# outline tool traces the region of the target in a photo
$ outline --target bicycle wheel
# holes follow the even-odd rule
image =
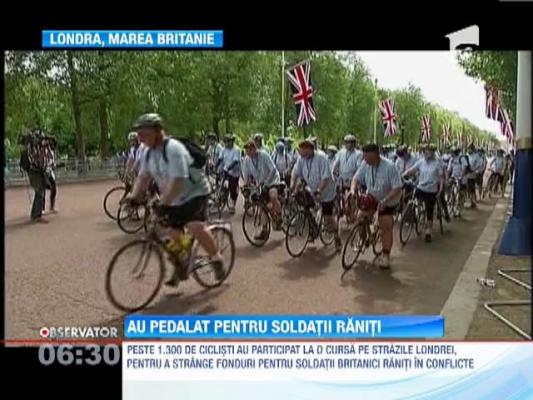
[[[310,222],[308,217],[305,212],[298,212],[292,219],[287,228],[285,239],[286,248],[289,254],[293,257],[300,257],[307,246],[311,233]]]
[[[192,247],[190,260],[195,264],[192,267],[192,275],[196,282],[203,287],[208,289],[220,286],[226,280],[233,268],[235,259],[235,247],[233,235],[230,229],[221,225],[214,225],[208,228],[214,238],[223,260],[223,264],[224,274],[222,279],[216,279],[215,271],[206,253],[196,240]]]
[[[108,191],[105,196],[103,200],[103,207],[106,215],[113,220],[117,220],[117,215],[120,201],[127,195],[126,188],[123,186],[117,186]]]
[[[122,231],[128,234],[134,234],[138,232],[145,227],[145,220],[146,208],[144,205],[136,206],[125,205],[120,205],[117,215],[117,221],[119,226]]]
[[[417,207],[415,207],[416,222],[415,227],[416,233],[419,237],[426,228],[427,224],[427,218],[426,211],[424,203],[419,203]]]
[[[366,223],[360,222],[353,228],[348,237],[343,247],[342,254],[342,267],[345,271],[351,269],[356,262],[362,252],[364,251],[366,239]]]
[[[256,247],[263,247],[268,240],[271,232],[271,222],[267,211],[261,204],[253,203],[244,212],[242,218],[242,227],[245,237],[249,243]]]
[[[444,212],[443,207],[439,199],[436,203],[437,214],[437,218],[439,223],[439,227],[441,235],[443,235],[444,234],[443,217]]]
[[[416,230],[416,216],[414,207],[413,203],[408,203],[403,212],[402,213],[399,235],[400,237],[400,241],[402,245],[406,245],[410,238],[414,227]]]
[[[165,268],[165,263],[161,249],[157,244],[147,240],[136,240],[127,244],[118,250],[112,258],[108,267],[106,275],[105,287],[107,298],[115,308],[127,312],[136,312],[146,307],[156,296],[162,284]],[[149,263],[152,255],[155,255],[155,262],[152,263],[153,268],[149,268]],[[140,251],[140,256],[130,255],[131,250]],[[118,284],[116,288],[115,283]]]
[[[319,235],[320,239],[324,246],[328,246],[332,244],[334,242],[336,235],[336,233],[331,231],[325,219],[325,216],[321,214],[320,218],[319,231]]]
[[[372,246],[373,252],[375,256],[378,256],[383,252],[383,248],[381,231],[378,227],[378,231],[375,234],[372,244]]]

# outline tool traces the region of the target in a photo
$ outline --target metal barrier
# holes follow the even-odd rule
[[[107,159],[93,158],[86,159],[86,172],[82,173],[80,160],[76,159],[60,159],[56,161],[55,175],[57,182],[73,180],[79,180],[95,178],[112,178],[117,176],[117,171],[121,170],[123,165],[123,160],[117,157],[105,158]],[[14,186],[26,184],[25,173],[20,169],[18,161],[11,160],[7,162],[4,168],[4,178],[5,186]]]

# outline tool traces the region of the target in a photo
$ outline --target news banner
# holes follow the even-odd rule
[[[229,316],[130,316],[125,318],[122,366],[124,398],[140,398],[144,395],[173,394],[182,398],[281,399],[352,399],[355,392],[364,399],[405,398],[446,399],[455,398],[482,399],[507,399],[511,390],[517,395],[516,399],[530,399],[533,377],[533,347],[525,342],[453,342],[438,340],[444,337],[444,319],[440,316],[279,316],[272,315]]]

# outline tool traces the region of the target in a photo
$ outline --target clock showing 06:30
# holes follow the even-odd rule
[[[91,344],[76,347],[67,344],[57,345],[46,344],[39,347],[38,355],[39,361],[42,365],[48,366],[56,363],[64,366],[77,365],[79,366],[84,365],[94,366],[102,364],[113,366],[120,362],[120,347],[115,344],[110,344],[102,346]]]

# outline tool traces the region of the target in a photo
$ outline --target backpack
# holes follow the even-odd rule
[[[193,163],[189,166],[196,169],[202,170],[206,163],[207,159],[207,155],[205,151],[197,144],[193,141],[187,138],[178,138],[177,140],[181,142],[186,148],[190,154],[193,159]],[[167,146],[170,138],[166,137],[163,142],[163,149],[162,153],[163,159],[168,164],[168,159],[166,151]],[[145,159],[147,163],[150,158],[151,150],[153,149],[149,149],[148,148]],[[195,183],[191,176],[189,180],[194,183]]]
[[[207,155],[204,149],[203,149],[197,144],[193,141],[187,138],[180,138],[176,140],[178,140],[184,145],[190,154],[193,159],[193,164],[192,162],[191,167],[198,169],[202,169],[205,165],[207,160]],[[164,162],[168,162],[166,150],[170,138],[165,138],[163,142],[163,149],[162,153]],[[152,149],[148,149],[146,156],[146,160],[148,163]]]

